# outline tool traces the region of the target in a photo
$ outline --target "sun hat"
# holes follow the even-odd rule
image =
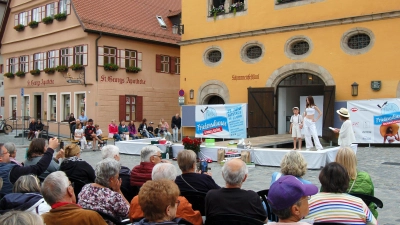
[[[150,122],[150,124],[155,124],[152,122]]]
[[[341,108],[338,110],[336,110],[337,114],[341,115],[341,116],[349,118],[350,116],[349,111],[345,108]]]
[[[299,108],[297,107],[293,107],[292,110],[296,109],[299,110]]]
[[[286,176],[281,176],[278,180],[273,183],[270,188],[268,194],[268,200],[272,208],[276,210],[281,210],[286,209],[292,206],[304,196],[309,196],[314,195],[318,193],[318,187],[312,184],[303,184],[300,180],[295,177],[291,175],[284,175]]]

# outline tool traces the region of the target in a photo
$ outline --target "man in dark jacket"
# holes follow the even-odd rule
[[[25,167],[18,166],[18,165],[10,162],[10,155],[7,149],[5,148],[3,143],[0,143],[0,176],[3,180],[3,186],[0,191],[0,195],[4,195],[12,192],[12,188],[14,183],[20,176],[25,175],[33,174],[38,176],[45,172],[49,165],[53,157],[54,150],[58,147],[59,143],[57,138],[51,138],[49,141],[49,146],[47,150],[37,164]]]
[[[179,137],[178,134],[181,127],[181,118],[178,113],[176,115],[172,117],[171,123],[171,127],[173,132],[173,142],[178,142]]]
[[[89,119],[86,127],[84,133],[85,131],[85,136],[87,141],[92,141],[92,150],[95,150],[96,142],[97,138],[96,134],[96,130],[94,126],[93,125],[93,120],[91,119]]]

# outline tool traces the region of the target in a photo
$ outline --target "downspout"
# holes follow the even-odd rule
[[[98,41],[102,36],[102,32],[100,32],[98,39],[97,37],[95,42],[96,52],[96,66],[95,64],[96,68],[96,83],[98,80],[98,62],[99,64],[98,59]]]

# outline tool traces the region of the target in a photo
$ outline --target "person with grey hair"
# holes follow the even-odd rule
[[[20,211],[10,211],[0,216],[0,224],[5,225],[42,225],[44,224],[42,219],[40,216],[30,212]]]
[[[149,145],[141,149],[141,163],[133,168],[131,172],[130,181],[131,186],[134,186],[141,187],[146,181],[151,180],[151,175],[153,167],[157,164],[161,162],[169,162],[166,160],[162,160],[161,151],[157,146],[153,145]]]
[[[82,209],[82,207],[76,204],[76,197],[74,193],[73,184],[68,179],[67,175],[62,171],[58,171],[52,173],[48,175],[42,184],[41,192],[43,196],[46,201],[52,208],[49,212],[42,215],[42,217],[46,225],[69,225],[74,224],[97,225],[108,225],[103,219],[97,212],[90,210]]]
[[[8,151],[10,155],[10,162],[14,164],[17,164],[18,166],[22,166],[24,165],[16,160],[16,156],[17,150],[14,143],[10,142],[8,142],[4,144],[4,146]]]
[[[117,218],[122,219],[123,217],[127,217],[129,210],[129,203],[124,196],[120,188],[121,188],[122,181],[119,175],[121,164],[114,159],[106,158],[96,164],[95,172],[96,176],[95,183],[88,184],[84,186],[78,196],[78,204],[85,208],[103,212]]]
[[[240,188],[247,178],[248,174],[248,169],[245,163],[240,159],[232,159],[227,161],[222,168],[222,175],[226,183],[225,188],[210,190],[207,194],[205,200],[205,207],[206,217],[223,214],[230,214],[241,215],[254,218],[267,223],[268,221],[266,211],[265,211],[260,198],[256,192],[249,190],[244,190]]]
[[[129,203],[133,198],[134,196],[138,194],[139,190],[137,187],[132,187],[130,184],[130,178],[131,170],[127,167],[121,165],[121,170],[120,168],[119,176],[122,180],[121,190],[124,196],[128,201]],[[117,146],[113,145],[108,145],[103,147],[101,151],[102,153],[102,158],[104,159],[108,158],[112,158],[116,160],[116,161],[120,161],[119,149]]]

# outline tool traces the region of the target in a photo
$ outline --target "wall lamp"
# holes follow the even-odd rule
[[[192,88],[190,91],[190,99],[194,99],[194,91]]]
[[[358,96],[358,85],[359,87],[358,83],[354,82],[351,86],[352,86],[352,90],[351,88],[352,92],[351,90],[352,96]]]
[[[172,30],[173,34],[177,34],[181,35],[184,34],[184,27],[183,23],[182,25],[178,25],[176,24],[172,26]]]

